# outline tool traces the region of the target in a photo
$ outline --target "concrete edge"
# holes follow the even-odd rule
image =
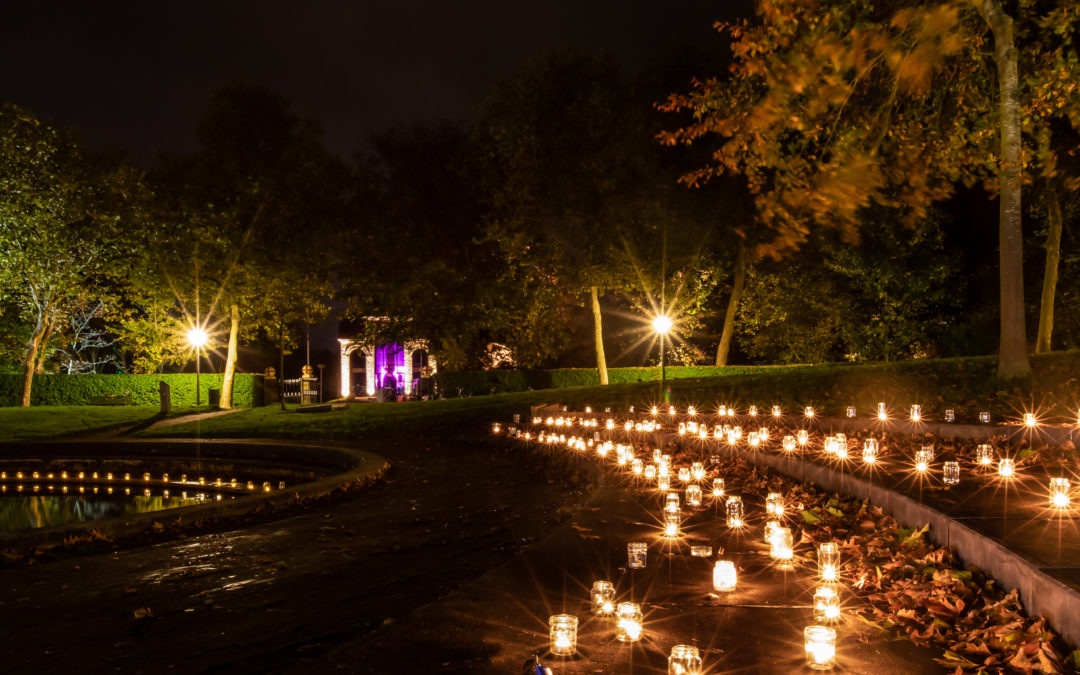
[[[995,579],[1006,589],[1018,589],[1022,604],[1029,615],[1044,617],[1063,638],[1072,645],[1080,644],[1080,592],[1047,574],[1032,562],[996,541],[922,503],[861,478],[797,458],[754,452],[739,455],[752,463],[766,466],[793,479],[814,483],[829,490],[871,501],[907,526],[929,524],[929,540],[954,550],[967,565],[979,568]]]
[[[27,532],[0,533],[0,547],[10,549],[33,548],[44,549],[80,539],[115,539],[137,535],[168,523],[197,526],[231,518],[270,513],[308,499],[316,499],[352,489],[377,479],[390,467],[389,461],[380,455],[366,451],[315,443],[255,439],[247,440],[202,440],[198,441],[175,439],[149,440],[132,439],[120,441],[55,441],[43,443],[6,444],[1,448],[6,455],[14,448],[75,445],[82,447],[100,445],[136,447],[153,446],[184,446],[209,445],[219,452],[233,447],[272,446],[277,452],[313,451],[330,464],[337,464],[344,469],[317,480],[300,483],[285,490],[240,497],[222,501],[113,518],[63,525]]]

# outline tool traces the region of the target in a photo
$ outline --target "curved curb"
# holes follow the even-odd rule
[[[214,452],[214,459],[268,459],[261,451],[271,450],[268,458],[279,462],[296,461],[333,471],[331,475],[270,493],[260,493],[222,501],[91,521],[68,524],[28,531],[0,533],[0,547],[11,549],[28,548],[46,548],[77,540],[107,540],[128,537],[168,527],[200,527],[227,519],[268,514],[302,502],[345,492],[379,479],[391,464],[379,454],[350,448],[319,444],[260,439],[219,441],[214,439],[186,440],[115,439],[107,441],[54,441],[46,443],[0,444],[0,457],[33,457],[45,447],[55,454],[57,448],[66,448],[68,454],[91,455],[100,448],[103,458],[148,457],[134,453],[151,448],[172,458],[198,457],[206,460],[205,452]]]
[[[1030,614],[1045,617],[1066,640],[1073,644],[1080,644],[1080,592],[1045,573],[1036,564],[991,538],[981,534],[941,512],[906,496],[853,475],[800,459],[758,452],[740,454],[741,458],[758,465],[762,465],[796,480],[811,482],[830,490],[856,497],[869,499],[904,524],[929,524],[928,538],[938,544],[955,550],[966,563],[983,569],[1007,588],[1017,588],[1025,610]]]

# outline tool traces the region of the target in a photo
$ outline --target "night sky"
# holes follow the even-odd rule
[[[0,14],[0,99],[16,102],[58,125],[75,129],[92,146],[111,144],[127,149],[138,163],[151,165],[155,151],[184,152],[193,149],[193,130],[212,92],[234,79],[270,87],[291,101],[295,110],[324,124],[328,147],[344,156],[363,146],[372,133],[394,126],[442,120],[465,120],[496,80],[512,75],[523,60],[554,48],[609,49],[631,67],[683,40],[700,46],[721,45],[711,23],[748,9],[751,0],[597,0],[346,1],[223,0],[218,2],[141,2],[6,3]]]

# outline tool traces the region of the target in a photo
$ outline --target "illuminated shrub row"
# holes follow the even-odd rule
[[[173,408],[192,406],[195,402],[196,374],[190,374],[132,375],[126,374],[36,375],[32,391],[32,405],[86,405],[116,397],[126,403],[129,396],[131,405],[144,406],[159,406],[159,381],[170,384]],[[233,387],[233,407],[253,407],[262,405],[262,375],[250,374],[236,374]],[[0,375],[0,406],[17,406],[22,386],[23,375]],[[222,374],[202,373],[199,379],[202,403],[206,405],[209,389],[221,389]]]

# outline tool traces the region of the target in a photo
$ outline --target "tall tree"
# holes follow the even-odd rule
[[[24,378],[20,406],[30,406],[34,374],[41,371],[50,338],[65,327],[70,313],[91,299],[96,285],[118,269],[132,253],[123,245],[122,230],[128,224],[107,208],[112,200],[123,198],[124,187],[134,175],[119,167],[103,167],[87,160],[72,137],[46,124],[24,109],[5,103],[0,105],[0,216],[0,285],[8,290],[29,326],[22,356]]]
[[[331,291],[326,259],[337,251],[331,239],[340,222],[345,194],[345,167],[324,148],[318,125],[291,112],[288,101],[268,89],[233,82],[216,93],[196,132],[200,147],[194,155],[165,158],[158,181],[175,217],[163,243],[168,250],[188,253],[164,262],[162,276],[182,283],[188,314],[198,305],[201,322],[209,318],[227,328],[227,347],[220,406],[230,408],[232,375],[235,371],[238,340],[258,335],[277,336],[279,326],[318,322],[326,314]]]
[[[502,282],[523,302],[499,328],[504,331],[523,365],[533,365],[552,355],[561,345],[557,338],[569,332],[551,330],[566,321],[575,307],[587,302],[594,322],[594,349],[601,383],[607,383],[601,301],[606,291],[624,291],[639,284],[634,268],[641,269],[641,261],[626,259],[625,238],[636,238],[659,225],[649,217],[667,213],[650,202],[659,190],[653,169],[648,167],[650,133],[647,123],[651,102],[635,91],[609,56],[557,51],[526,64],[516,78],[499,84],[483,105],[477,126],[478,145],[488,151],[488,187],[487,240],[498,245],[507,264]],[[660,242],[658,237],[651,248],[654,253]]]
[[[1011,16],[999,0],[927,0],[898,8],[860,0],[758,0],[756,22],[723,27],[732,33],[735,61],[730,79],[698,81],[690,94],[672,96],[668,108],[693,110],[697,121],[665,136],[665,143],[694,142],[715,134],[720,137],[711,162],[685,179],[695,184],[727,171],[745,174],[757,198],[760,224],[774,234],[759,250],[777,258],[801,247],[810,235],[809,223],[838,229],[849,241],[856,241],[867,208],[875,204],[903,209],[905,222],[917,223],[931,203],[949,196],[957,182],[984,181],[1000,198],[999,239],[1001,294],[999,376],[1007,379],[1029,373],[1025,334],[1020,209],[1022,115],[1034,115],[1040,106],[1060,109],[1070,97],[1067,86],[1056,84],[1076,70],[1075,60],[1047,61],[1025,73],[1026,88],[1018,78],[1018,33],[1025,41],[1023,50],[1043,50],[1042,12],[1036,13],[1034,0],[1020,0]],[[1075,26],[1078,19],[1065,2],[1049,2],[1061,23]],[[1018,32],[1015,20],[1036,21],[1040,25]],[[981,51],[988,42],[994,49],[989,64]]]

